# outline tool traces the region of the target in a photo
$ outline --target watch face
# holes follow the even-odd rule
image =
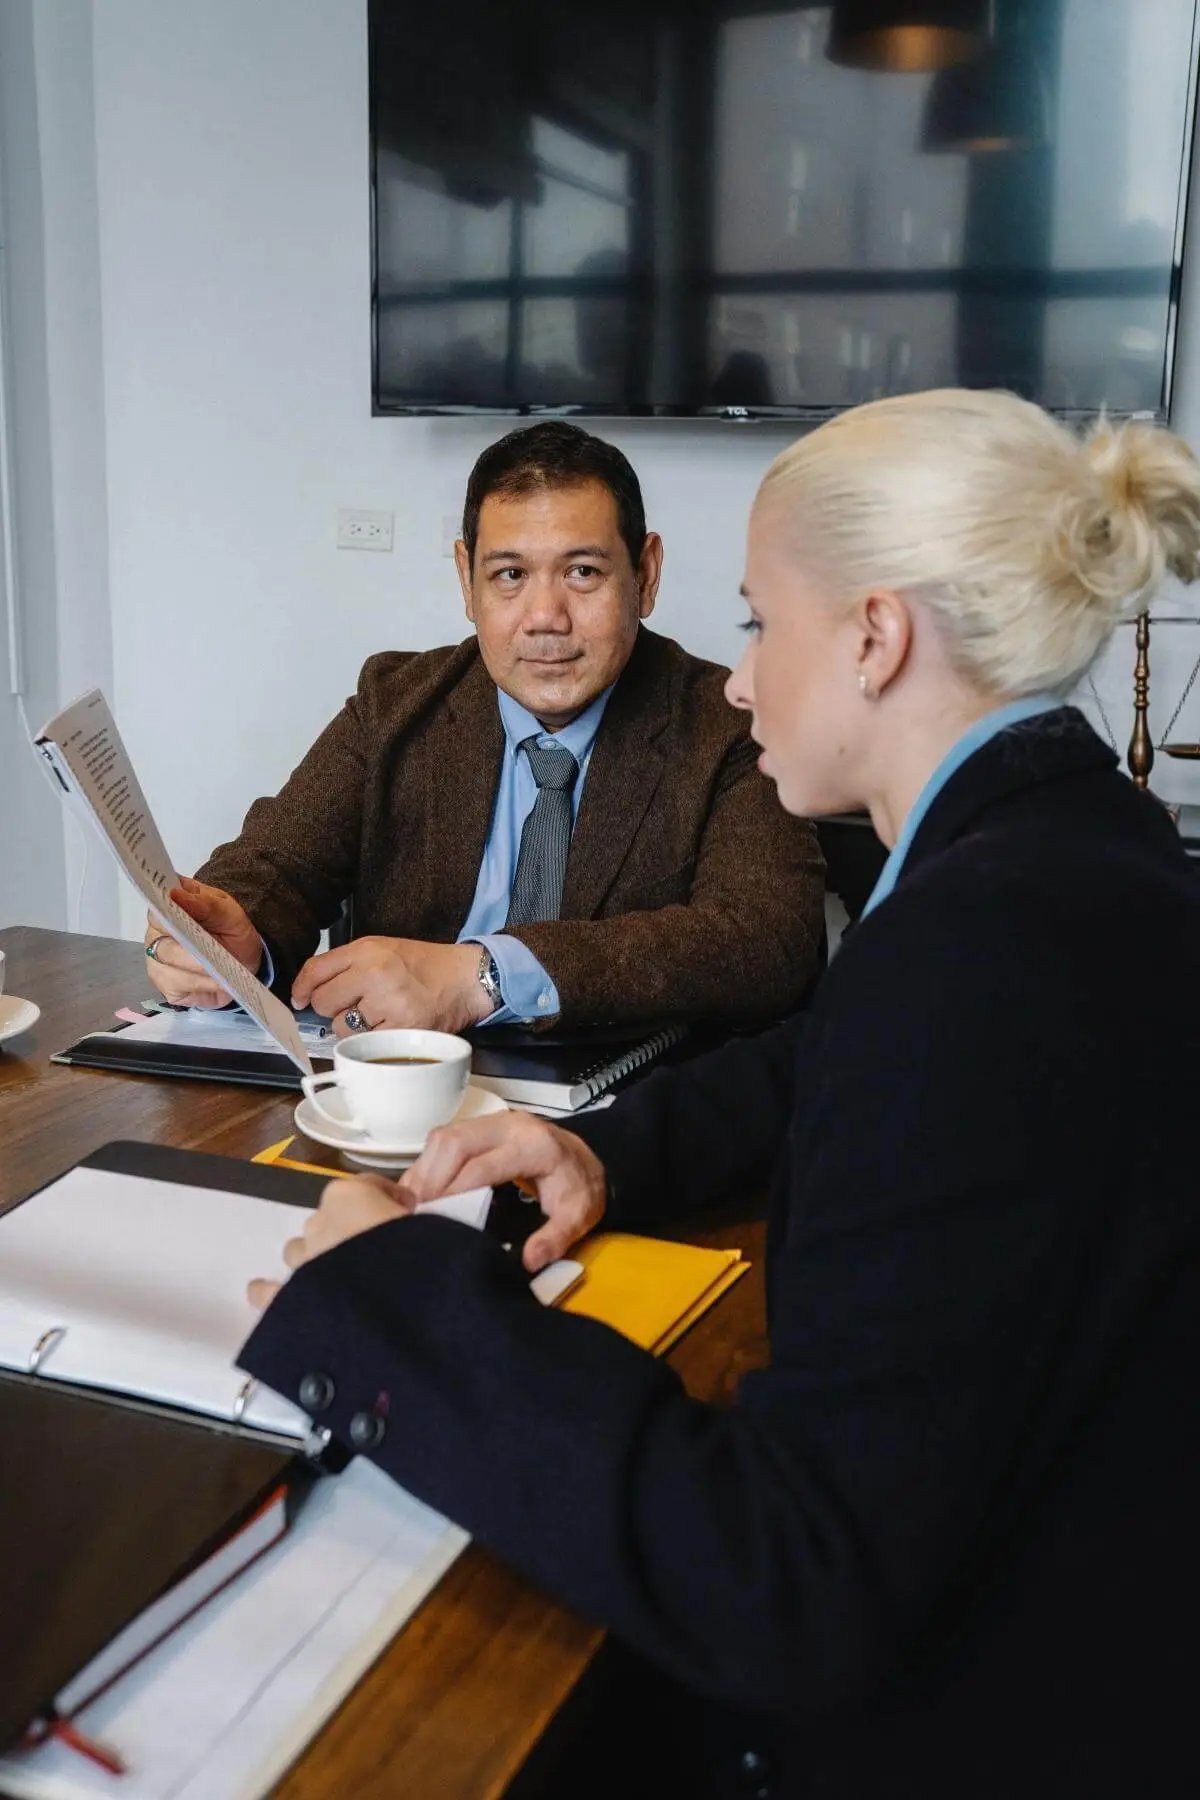
[[[489,999],[495,1008],[502,1003],[502,994],[499,981],[499,972],[493,956],[485,950],[478,974],[479,981]]]

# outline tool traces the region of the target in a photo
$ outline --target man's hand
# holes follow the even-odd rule
[[[284,1247],[283,1260],[289,1270],[294,1270],[352,1237],[403,1216],[411,1209],[403,1204],[405,1196],[396,1184],[380,1176],[363,1175],[331,1180],[324,1189],[319,1206],[306,1219],[302,1236],[288,1240]],[[281,1280],[258,1278],[248,1284],[247,1297],[252,1305],[261,1310],[268,1306],[280,1290]]]
[[[257,972],[263,957],[263,940],[239,902],[224,891],[185,877],[169,897],[252,972]],[[171,1005],[216,1008],[229,1004],[229,996],[187,951],[169,936],[164,937],[160,923],[149,915],[144,944],[160,939],[154,957],[146,959],[150,981]]]
[[[606,1170],[593,1151],[579,1137],[531,1114],[508,1112],[439,1128],[429,1133],[424,1151],[404,1176],[405,1195],[417,1204],[457,1192],[513,1181],[533,1191],[547,1221],[524,1245],[523,1264],[532,1275],[567,1253],[572,1246],[600,1223],[606,1207]]]
[[[322,1015],[333,1018],[336,1037],[348,1035],[344,1016],[347,1008],[356,1008],[371,1028],[396,1027],[434,1029],[454,1033],[488,1016],[489,1004],[478,978],[481,949],[477,944],[447,945],[370,935],[307,959],[293,983],[292,1003],[297,1009],[310,1005]]]

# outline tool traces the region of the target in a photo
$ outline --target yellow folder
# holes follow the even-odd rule
[[[596,1234],[570,1252],[585,1268],[584,1280],[561,1301],[562,1310],[600,1320],[655,1354],[663,1354],[749,1267],[737,1250],[712,1249],[615,1232]]]
[[[293,1135],[263,1149],[250,1159],[255,1163],[268,1164],[323,1176],[331,1179],[348,1177],[353,1171],[327,1167],[288,1158],[284,1153],[295,1140]]]

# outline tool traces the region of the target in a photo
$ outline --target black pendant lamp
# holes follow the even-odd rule
[[[988,45],[988,0],[835,0],[827,54],[833,62],[853,67],[906,72],[943,70],[977,57]]]
[[[1028,43],[1019,39],[993,46],[977,61],[940,71],[930,85],[923,116],[921,146],[924,151],[981,154],[1037,148],[1046,144],[1049,136],[1047,98],[1036,59]]]

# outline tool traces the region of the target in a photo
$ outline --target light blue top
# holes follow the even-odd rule
[[[960,737],[930,775],[906,817],[897,840],[863,909],[861,917],[865,917],[891,893],[899,877],[919,827],[937,796],[960,767],[980,748],[1008,727],[1064,705],[1060,697],[1043,694],[1014,701],[980,718]]]
[[[580,771],[572,792],[572,821],[577,816],[587,772],[599,727],[612,690],[610,685],[572,723],[553,734],[546,732],[534,716],[508,694],[497,689],[505,740],[500,777],[473,901],[457,941],[485,944],[496,962],[504,1002],[485,1023],[555,1016],[559,1010],[559,996],[554,982],[529,948],[504,932],[524,823],[536,802],[538,789],[526,754],[518,748],[524,739],[535,736],[540,746],[563,746],[575,756]]]

